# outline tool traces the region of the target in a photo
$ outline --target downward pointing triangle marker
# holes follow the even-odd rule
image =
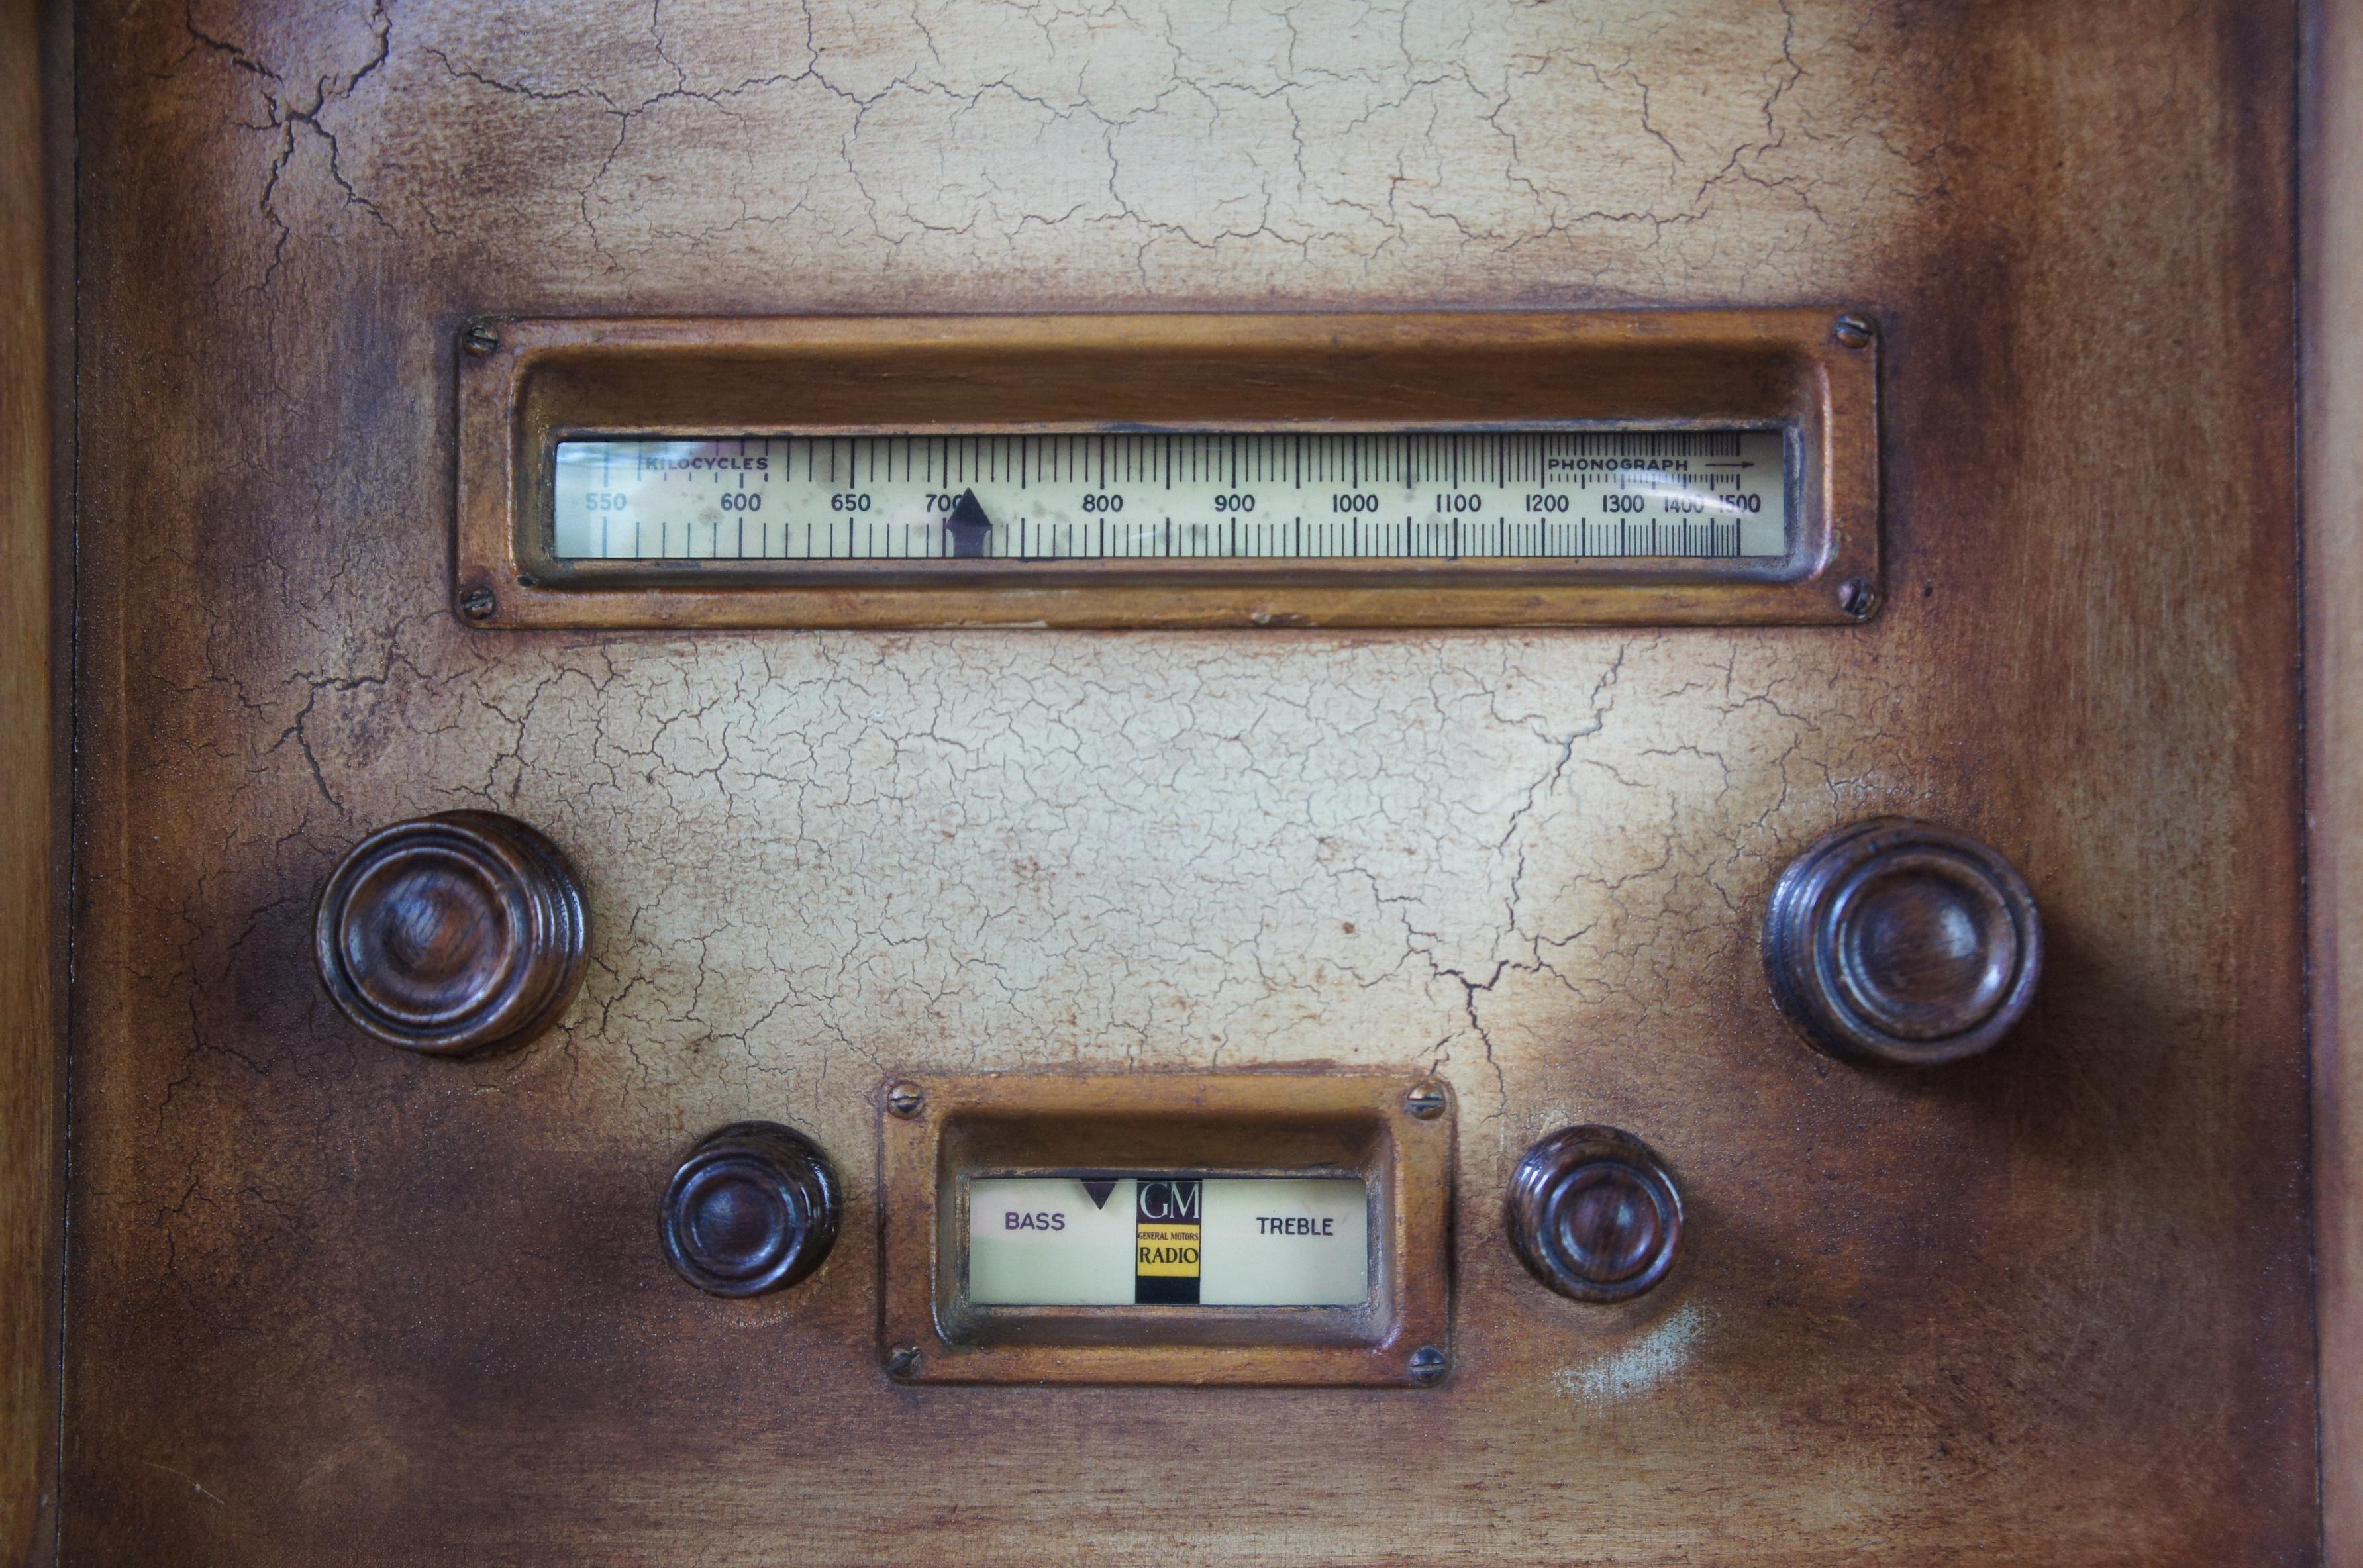
[[[1116,1178],[1083,1178],[1082,1184],[1093,1200],[1096,1209],[1104,1209],[1116,1184]]]

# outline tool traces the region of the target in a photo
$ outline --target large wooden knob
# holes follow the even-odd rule
[[[839,1189],[833,1169],[820,1149],[794,1130],[771,1122],[751,1121],[727,1125],[703,1140],[676,1171],[660,1209],[660,1237],[667,1258],[684,1280],[717,1297],[744,1297],[795,1284],[815,1270],[833,1246],[839,1224]]]
[[[1682,1226],[1681,1202],[1670,1175],[1655,1153],[1637,1138],[1611,1127],[1585,1126],[1564,1129],[1539,1141],[1527,1151],[1512,1178],[1507,1200],[1508,1224],[1514,1246],[1532,1275],[1559,1294],[1586,1302],[1611,1303],[1638,1296],[1663,1281],[1677,1255]]]
[[[1972,838],[1927,823],[1889,817],[1851,825],[1818,840],[1785,869],[1773,892],[1763,933],[1764,960],[1775,1003],[1809,1044],[1836,1058],[1860,1063],[1924,1066],[1954,1061],[1989,1049],[2020,1020],[2030,1003],[2042,966],[2042,928],[2035,900],[2023,878],[2001,855]]]
[[[462,811],[409,821],[379,831],[353,848],[338,867],[322,893],[316,922],[316,961],[324,987],[346,1016],[370,1034],[407,1049],[445,1056],[526,1042],[561,1017],[581,985],[585,961],[586,919],[579,886],[560,850],[533,828],[500,814]]]

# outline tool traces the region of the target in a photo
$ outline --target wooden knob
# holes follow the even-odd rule
[[[663,1198],[660,1231],[666,1256],[684,1280],[716,1296],[744,1297],[795,1284],[815,1270],[833,1246],[839,1222],[840,1192],[833,1169],[819,1148],[795,1131],[772,1122],[752,1121],[728,1125],[704,1138],[678,1169]]]
[[[1672,1265],[1680,1242],[1683,1218],[1679,1194],[1662,1161],[1640,1140],[1614,1128],[1585,1126],[1560,1130],[1531,1146],[1513,1176],[1508,1197],[1508,1225],[1514,1247],[1531,1274],[1558,1293],[1583,1302],[1607,1303],[1632,1298],[1659,1284]]]
[[[2001,855],[1967,835],[1905,819],[1875,819],[1826,834],[1789,865],[1773,891],[1763,933],[1763,955],[1775,1003],[1809,1044],[1833,1056],[1858,1063],[1926,1066],[1957,1060],[1989,1049],[2025,1014],[2040,976],[2042,927],[2033,895],[2017,871]]]
[[[364,839],[340,862],[323,892],[316,919],[316,962],[326,990],[349,1020],[380,1040],[425,1054],[449,1055],[528,1041],[558,1021],[577,992],[585,968],[586,918],[579,887],[561,852],[537,830],[489,812],[455,812],[394,824]]]

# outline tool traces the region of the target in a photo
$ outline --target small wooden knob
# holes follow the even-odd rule
[[[430,1055],[449,1055],[528,1041],[558,1021],[579,989],[585,964],[586,918],[579,886],[561,852],[535,829],[505,816],[482,812],[454,812],[397,823],[363,839],[339,864],[323,892],[316,919],[316,961],[323,985],[347,1018],[382,1041]]]
[[[1659,1284],[1672,1265],[1680,1242],[1683,1218],[1679,1194],[1661,1159],[1640,1140],[1614,1128],[1585,1126],[1560,1130],[1531,1146],[1513,1176],[1508,1197],[1508,1225],[1514,1247],[1531,1274],[1559,1294],[1586,1302],[1611,1303],[1636,1297]]]
[[[1806,1042],[1834,1057],[1858,1063],[1922,1066],[1955,1061],[1987,1050],[2014,1025],[2029,1006],[2042,966],[2042,929],[2035,900],[2024,878],[2001,855],[1973,838],[1924,823],[1890,818],[1853,824],[1819,839],[1786,868],[1773,891],[1763,933],[1763,956],[1775,1003]]]
[[[744,1297],[796,1284],[817,1268],[834,1244],[839,1222],[839,1188],[832,1167],[819,1148],[792,1128],[752,1121],[726,1126],[703,1140],[678,1169],[665,1194],[660,1213],[660,1235],[666,1256],[683,1279],[714,1296]]]

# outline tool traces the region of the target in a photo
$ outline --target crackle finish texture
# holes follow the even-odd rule
[[[2290,376],[2291,13],[2276,6],[1743,4],[1362,5],[241,6],[91,7],[79,36],[80,825],[64,1482],[65,1558],[83,1563],[500,1562],[2300,1562],[2313,1553],[2313,1450],[2297,900]],[[1499,635],[483,634],[448,613],[455,333],[471,313],[1788,304],[1842,303],[1882,321],[1889,606],[1869,628]],[[891,1072],[1312,1062],[1436,1069],[1460,1101],[1453,1375],[1434,1391],[900,1388],[876,1345],[875,1091]],[[2029,1022],[1991,1056],[1926,1077],[1851,1072],[1803,1048],[1767,999],[1754,938],[1780,866],[1832,825],[1880,812],[1956,824],[2009,855],[2044,900],[2051,972]],[[459,807],[511,812],[549,832],[582,869],[594,928],[583,996],[539,1044],[490,1061],[422,1061],[347,1028],[310,977],[311,903],[339,854],[385,822]],[[1663,1154],[1684,1185],[1684,1258],[1664,1286],[1624,1308],[1563,1301],[1526,1276],[1500,1230],[1504,1180],[1534,1138],[1570,1122],[1623,1126]],[[683,1287],[656,1244],[657,1198],[700,1134],[752,1117],[811,1133],[848,1176],[844,1234],[795,1291],[727,1303]]]

